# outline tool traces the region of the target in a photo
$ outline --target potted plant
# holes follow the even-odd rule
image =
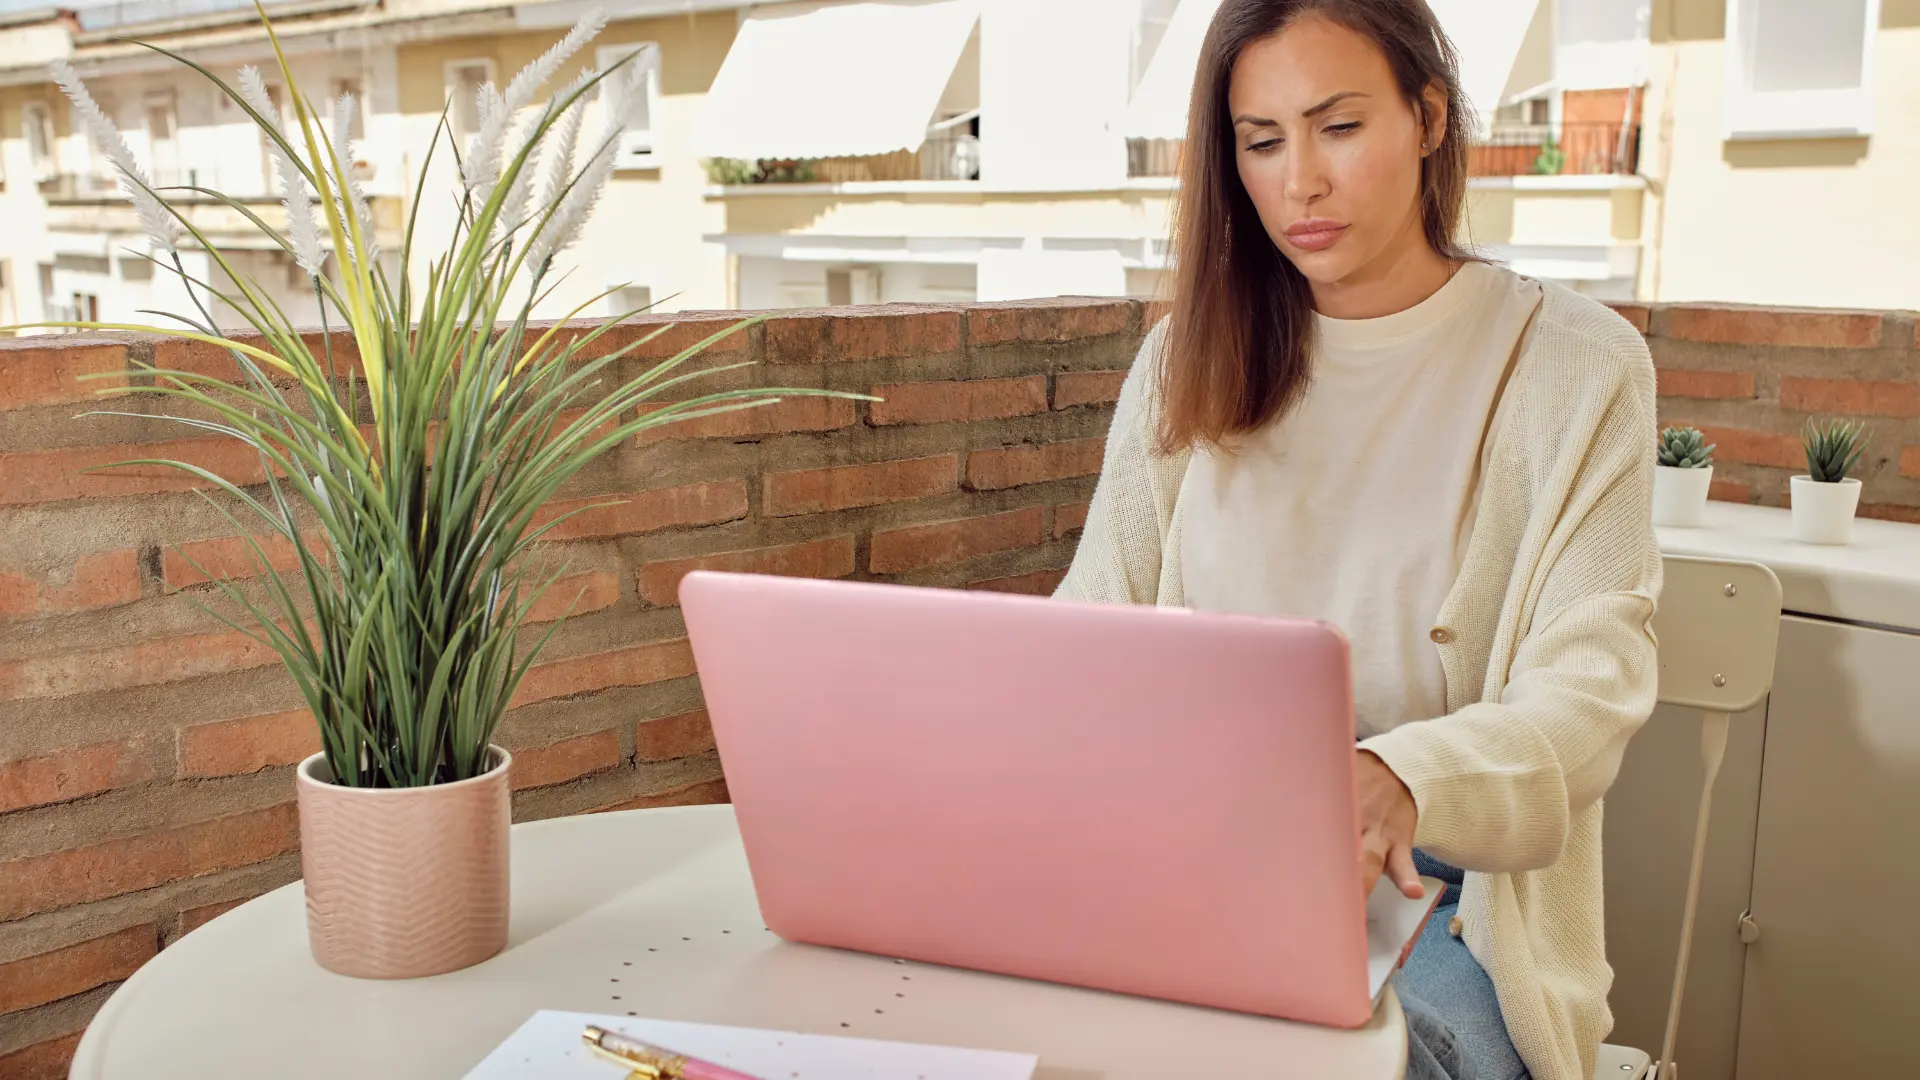
[[[1705,443],[1703,433],[1691,426],[1672,426],[1664,429],[1660,434],[1653,498],[1653,520],[1656,525],[1696,527],[1700,524],[1711,486],[1713,445]]]
[[[257,70],[243,67],[231,86],[198,63],[148,45],[205,77],[260,128],[274,161],[287,222],[279,229],[217,190],[184,189],[238,211],[306,273],[326,324],[345,323],[355,355],[337,355],[330,334],[304,341],[262,285],[238,268],[149,179],[71,67],[57,61],[53,75],[118,173],[163,268],[179,276],[195,310],[166,313],[180,325],[40,324],[147,332],[218,345],[237,361],[240,378],[146,367],[156,392],[184,406],[171,420],[238,440],[259,453],[267,479],[250,491],[191,463],[149,460],[189,472],[225,498],[207,497],[249,543],[260,574],[250,589],[218,581],[230,609],[206,611],[276,650],[317,722],[323,749],[300,765],[296,778],[310,942],[316,961],[335,972],[371,978],[437,974],[483,961],[505,947],[508,909],[509,755],[492,741],[510,699],[553,629],[528,642],[519,634],[532,607],[563,573],[535,544],[559,521],[539,514],[549,497],[597,457],[649,427],[821,391],[745,389],[686,397],[684,363],[740,327],[731,326],[632,379],[615,378],[622,359],[667,328],[616,349],[606,346],[622,316],[591,326],[530,327],[532,305],[551,285],[555,258],[574,241],[614,166],[620,135],[643,84],[634,69],[589,70],[537,106],[533,97],[605,23],[594,12],[505,86],[479,90],[480,130],[456,154],[458,226],[444,250],[418,251],[411,219],[400,242],[396,274],[380,261],[371,206],[349,163],[354,98],[334,101],[327,126],[296,80],[263,13],[291,110],[284,118]],[[176,251],[187,242],[203,248],[230,288],[191,277]],[[292,547],[301,578],[284,582],[268,561],[262,541]],[[215,323],[216,300],[239,314],[259,337],[241,341]],[[443,115],[426,160],[449,130]],[[427,167],[413,195],[417,215]]]
[[[1791,513],[1794,537],[1806,543],[1844,545],[1851,541],[1851,528],[1861,494],[1862,482],[1847,475],[1857,463],[1864,449],[1865,430],[1860,421],[1831,420],[1823,424],[1809,419],[1802,438],[1809,473],[1790,478]]]

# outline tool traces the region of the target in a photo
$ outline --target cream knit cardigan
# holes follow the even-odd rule
[[[1589,299],[1547,283],[1501,398],[1475,522],[1460,571],[1431,631],[1446,676],[1448,716],[1405,725],[1364,742],[1408,785],[1418,808],[1417,846],[1467,871],[1460,909],[1464,940],[1491,977],[1514,1046],[1535,1080],[1590,1080],[1600,1042],[1611,1028],[1602,915],[1602,797],[1617,774],[1625,744],[1654,707],[1657,650],[1650,625],[1661,581],[1661,561],[1649,515],[1656,443],[1654,373],[1644,341],[1623,319]],[[1122,389],[1082,542],[1057,596],[1079,600],[1183,606],[1179,492],[1189,456],[1154,449],[1157,412],[1153,361],[1165,324],[1149,335]]]

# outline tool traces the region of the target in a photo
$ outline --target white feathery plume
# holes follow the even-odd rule
[[[594,8],[586,13],[562,39],[521,69],[509,82],[504,96],[490,82],[480,89],[477,104],[478,129],[470,140],[466,159],[463,165],[463,180],[478,202],[483,203],[491,197],[502,167],[502,152],[508,131],[516,114],[532,102],[533,96],[559,69],[568,59],[603,29],[607,20],[599,8]]]
[[[490,198],[499,175],[501,151],[513,114],[492,82],[488,82],[477,89],[476,112],[479,126],[470,139],[465,158],[462,163],[463,182],[479,204]]]
[[[504,97],[508,111],[516,111],[530,104],[537,90],[551,79],[566,61],[604,28],[607,20],[602,10],[597,7],[588,11],[562,39],[540,56],[526,65],[508,84]]]
[[[152,192],[146,172],[138,165],[121,134],[100,108],[75,71],[64,59],[56,59],[49,65],[52,77],[80,114],[95,143],[120,173],[120,185],[131,199],[138,219],[156,247],[169,252],[176,251],[180,233],[179,224],[158,196]]]
[[[277,140],[268,139],[268,149],[277,173],[287,221],[286,237],[298,263],[309,276],[318,277],[323,274],[325,258],[312,208],[312,190],[305,177],[295,166],[290,156]],[[257,68],[247,65],[239,69],[237,80],[240,97],[275,131],[285,136],[282,119],[268,92]]]
[[[595,150],[581,170],[547,227],[530,244],[528,257],[532,266],[539,267],[573,243],[590,215],[615,166],[620,142],[632,104],[632,96],[639,84],[637,67],[631,64],[612,70],[599,84],[602,122]]]
[[[518,230],[530,219],[529,205],[536,169],[541,169],[544,179],[539,206],[541,211],[551,204],[565,181],[566,171],[573,155],[588,99],[581,95],[547,130],[543,151],[537,163],[532,150],[533,134],[563,108],[562,104],[592,80],[595,72],[591,67],[549,100],[538,116],[526,127],[515,154],[525,151],[527,155],[503,203],[497,223],[502,235]],[[556,173],[553,163],[559,162]]]
[[[353,173],[350,135],[357,104],[354,94],[344,93],[333,102],[331,139],[335,160],[334,165],[339,181],[343,221],[349,212],[357,219],[363,248],[357,253],[363,262],[370,263],[377,259],[378,251],[370,205],[360,181]]]

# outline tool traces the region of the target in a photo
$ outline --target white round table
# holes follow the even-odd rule
[[[782,942],[763,927],[730,806],[633,811],[528,823],[513,828],[512,933],[506,952],[472,969],[428,979],[388,982],[354,980],[319,969],[308,952],[302,887],[297,882],[225,913],[160,953],[118,989],[85,1031],[71,1070],[75,1080],[201,1080],[208,1077],[459,1078],[540,1008],[605,1013],[1026,1052],[1040,1056],[1036,1080],[1139,1080],[1301,1077],[1394,1080],[1405,1070],[1404,1018],[1390,990],[1368,1027],[1344,1031]]]

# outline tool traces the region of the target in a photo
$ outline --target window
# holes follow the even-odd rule
[[[880,274],[878,268],[868,267],[855,267],[840,269],[829,269],[826,273],[827,301],[830,306],[867,305],[880,303]]]
[[[1874,50],[1881,0],[1731,0],[1728,4],[1725,126],[1727,138],[1857,137],[1872,133]]]
[[[355,76],[350,78],[337,78],[332,81],[332,101],[338,101],[343,95],[352,94],[356,104],[347,135],[350,141],[357,142],[365,138],[365,121],[368,105],[363,81]],[[337,139],[339,134],[330,132],[328,137]]]
[[[455,136],[463,140],[477,131],[479,126],[478,105],[478,90],[494,80],[494,63],[487,59],[450,61],[445,68],[445,84],[450,103],[448,121]],[[466,152],[463,145],[460,152]]]
[[[58,172],[54,154],[55,140],[51,110],[45,102],[31,101],[22,105],[22,120],[23,132],[37,180],[44,180],[52,177]]]
[[[156,186],[173,186],[187,181],[180,175],[176,137],[176,110],[172,93],[149,94],[144,101],[144,122],[146,131],[151,181]]]
[[[636,95],[619,148],[616,168],[655,168],[656,137],[654,127],[660,92],[660,48],[655,43],[630,43],[602,46],[597,50],[596,65],[603,72],[630,55],[635,57],[629,63],[641,81],[642,92]]]

